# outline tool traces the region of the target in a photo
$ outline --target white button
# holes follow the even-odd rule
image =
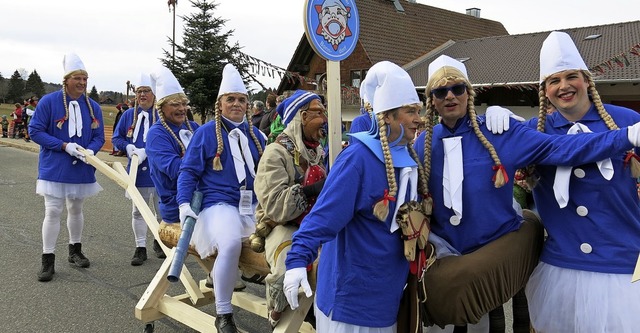
[[[143,171],[146,171],[147,169],[146,165],[145,167],[142,168]]]
[[[450,218],[450,223],[455,226],[459,225],[460,223],[460,218],[457,216],[455,215]]]
[[[76,160],[75,159],[72,163],[73,165],[77,164],[78,161]]]
[[[583,253],[588,254],[592,252],[592,246],[590,244],[586,243],[582,243],[580,246],[580,249]]]
[[[584,206],[578,206],[576,210],[576,213],[580,216],[586,216],[588,213],[588,209]]]
[[[580,168],[576,168],[575,170],[574,168],[574,175],[578,178],[584,178],[585,176],[585,172],[584,170]]]

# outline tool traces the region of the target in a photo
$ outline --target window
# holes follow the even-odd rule
[[[368,71],[369,70],[352,70],[350,73],[350,78],[351,86],[357,88],[359,88],[362,81],[366,75]]]

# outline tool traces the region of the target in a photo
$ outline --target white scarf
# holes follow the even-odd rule
[[[181,129],[179,132],[179,137],[185,148],[185,150],[188,146],[192,137],[193,137],[193,133],[190,130],[186,129]]]
[[[401,205],[405,202],[406,198],[407,189],[407,185],[409,185],[410,195],[409,200],[417,200],[417,193],[418,171],[417,167],[403,167],[400,172],[399,187],[395,209],[391,222],[390,232],[392,233],[400,228],[396,220],[396,216],[399,209]]]
[[[569,198],[569,189],[570,177],[573,166],[558,166],[556,170],[555,178],[553,186],[554,194],[556,200],[560,208],[563,208],[567,206]],[[612,163],[610,158],[596,162],[598,168],[603,177],[607,180],[611,180],[614,174]],[[569,135],[583,132],[588,133],[592,132],[585,124],[575,123],[569,130],[567,133]]]
[[[133,142],[136,142],[139,132],[141,125],[144,126],[143,137],[143,142],[145,142],[146,144],[147,133],[149,129],[149,116],[148,112],[144,111],[141,111],[137,119],[133,135]],[[144,124],[142,124],[143,118],[144,120]]]
[[[70,139],[74,136],[81,137],[82,135],[82,130],[83,126],[82,115],[80,107],[77,101],[70,101],[68,106],[69,114],[69,118],[68,135]]]
[[[446,138],[443,139],[444,156],[443,173],[443,199],[445,207],[452,209],[458,218],[462,218],[463,207],[462,206],[462,193],[463,189],[462,184],[464,178],[461,136]]]
[[[239,128],[235,128],[229,132],[228,136],[229,140],[230,150],[232,154],[237,178],[239,183],[246,179],[245,162],[251,174],[255,179],[255,166],[248,143],[248,139],[244,133]]]

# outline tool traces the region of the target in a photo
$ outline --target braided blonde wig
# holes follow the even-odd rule
[[[461,71],[451,66],[444,66],[434,72],[427,83],[425,93],[427,97],[426,130],[424,151],[425,171],[428,179],[431,167],[431,139],[433,131],[433,121],[435,112],[431,92],[433,89],[445,86],[451,83],[459,84],[464,83],[467,89],[468,96],[467,105],[467,111],[474,132],[476,136],[488,151],[494,163],[493,169],[496,171],[492,179],[496,188],[504,186],[508,181],[508,176],[504,168],[494,147],[484,135],[481,131],[477,121],[477,115],[474,104],[475,96],[475,92],[471,84]]]
[[[579,70],[582,74],[589,86],[588,90],[592,97],[593,102],[599,115],[606,125],[609,130],[620,129],[608,112],[605,109],[590,72],[585,70]],[[537,130],[544,133],[546,118],[549,109],[552,105],[546,96],[546,79],[539,84],[539,108]],[[632,177],[636,178],[640,177],[640,164],[633,150],[630,150],[627,154],[626,160],[630,161]],[[535,185],[535,181],[529,173],[527,180],[531,185]]]
[[[88,73],[84,70],[76,70],[71,72],[64,76],[62,84],[63,86],[63,101],[65,109],[65,114],[64,118],[56,120],[58,129],[62,129],[64,123],[69,117],[69,112],[67,100],[66,81],[74,75],[79,74],[88,76]],[[90,115],[92,119],[91,128],[94,129],[98,128],[100,126],[99,122],[95,117],[93,108],[87,93],[86,92],[86,86],[85,88],[84,94],[85,96],[86,102],[88,106],[90,111]]]
[[[179,103],[188,103],[189,101],[185,94],[181,93],[178,93],[167,96],[156,101],[155,107],[160,110],[158,113],[160,121],[162,125],[171,135],[177,142],[181,149],[181,158],[186,154],[186,148],[182,142],[171,129],[167,123],[164,116],[164,112],[162,111],[162,107],[164,104]],[[185,123],[189,131],[193,133],[194,131],[188,119],[185,122]],[[135,115],[137,112],[134,112]]]
[[[214,110],[215,114],[214,118],[216,123],[215,126],[215,131],[216,139],[218,143],[216,153],[212,163],[214,171],[219,171],[223,170],[221,162],[221,155],[223,151],[224,146],[222,138],[221,126],[222,118],[221,120],[222,110],[220,104],[221,99],[227,94],[223,94],[218,97],[214,106]],[[249,105],[247,102],[247,109],[246,107],[245,117],[249,125],[249,129],[250,135],[257,149],[260,157],[264,153],[261,145],[253,130],[253,125],[247,120],[252,118],[251,117]]]

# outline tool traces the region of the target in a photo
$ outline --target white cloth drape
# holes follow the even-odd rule
[[[570,178],[573,167],[569,166],[558,166],[556,170],[555,178],[553,186],[554,194],[556,200],[560,208],[563,208],[567,206],[569,199],[569,188]],[[614,174],[613,166],[610,158],[596,162],[598,168],[603,177],[607,180],[611,180]],[[586,133],[590,133],[592,132],[585,124],[575,123],[566,134]]]
[[[82,133],[83,126],[81,110],[79,105],[77,101],[70,101],[68,106],[69,114],[69,119],[68,134],[70,139],[74,136],[81,137]]]
[[[234,165],[238,182],[241,182],[246,179],[245,162],[251,174],[255,179],[255,166],[248,143],[248,139],[244,133],[239,128],[235,128],[229,132],[229,138],[230,150],[234,159]]]
[[[399,186],[395,209],[391,222],[390,232],[392,233],[400,228],[396,220],[396,216],[399,208],[406,200],[406,195],[409,184],[410,194],[409,200],[417,200],[417,193],[418,171],[417,167],[404,167],[400,172]]]
[[[444,138],[443,140],[444,156],[445,154],[443,169],[443,199],[445,207],[452,209],[457,217],[461,218],[463,210],[462,203],[462,183],[464,178],[463,169],[462,144],[461,139],[463,138],[459,136],[458,137]]]
[[[193,137],[193,133],[190,130],[182,129],[179,132],[179,137],[181,141],[185,147],[185,149],[187,148],[189,144],[192,137]]]

